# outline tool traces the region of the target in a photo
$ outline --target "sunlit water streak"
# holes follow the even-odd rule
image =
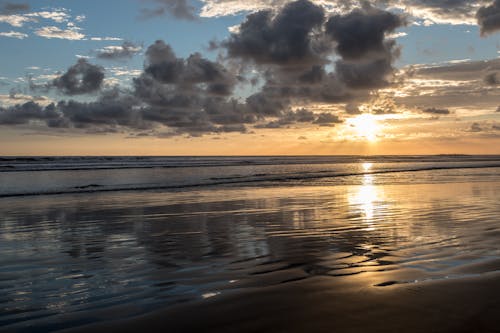
[[[500,235],[500,168],[477,170],[444,170],[392,175],[363,174],[349,179],[324,179],[322,185],[315,181],[313,186],[297,183],[292,186],[212,188],[175,192],[156,191],[103,193],[13,198],[0,198],[0,330],[40,332],[102,320],[111,308],[124,317],[187,301],[210,299],[228,293],[253,287],[271,286],[323,275],[333,280],[347,276],[376,289],[402,283],[417,283],[428,280],[457,278],[497,271],[500,267],[498,239]],[[365,162],[357,167],[369,172],[375,165]]]

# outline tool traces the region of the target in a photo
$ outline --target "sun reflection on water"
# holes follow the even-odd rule
[[[374,179],[374,175],[370,174],[364,174],[362,180],[362,185],[358,187],[349,196],[349,203],[356,214],[361,214],[363,221],[369,226],[367,230],[376,230],[376,224],[374,218],[379,208],[378,204],[381,195],[380,191],[380,187],[373,185]],[[366,162],[361,165],[361,169],[365,172],[370,172],[374,164]]]

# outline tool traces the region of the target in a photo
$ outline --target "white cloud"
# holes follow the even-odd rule
[[[408,35],[406,32],[396,32],[398,33],[393,33],[386,36],[387,38],[391,39],[395,39],[405,37]]]
[[[36,22],[36,19],[35,19],[21,15],[0,15],[0,22],[6,23],[14,27],[22,27],[25,23],[30,22]]]
[[[48,82],[46,81],[51,81],[60,76],[61,75],[59,72],[55,72],[55,73],[48,74],[34,75],[32,74],[28,75],[28,78],[29,82],[44,83]]]
[[[446,24],[459,25],[457,24],[477,25],[477,20],[475,16],[477,10],[485,1],[470,2],[462,1],[456,1],[450,5],[452,1],[448,1],[448,9],[446,4],[440,5],[436,5],[439,1],[421,0],[372,0],[373,4],[380,7],[399,11],[403,11],[407,13],[416,20],[413,24],[420,25]],[[255,0],[251,1],[229,0],[200,0],[203,4],[200,13],[200,17],[217,17],[235,15],[247,12],[254,12],[259,10],[277,8],[293,0]],[[327,12],[334,13],[344,13],[360,6],[360,2],[356,0],[310,0],[316,4],[323,6]]]
[[[0,95],[0,106],[6,107],[11,106],[13,106],[17,104],[22,104],[27,102],[34,101],[39,104],[43,106],[45,106],[53,102],[49,97],[45,96],[34,96],[22,94],[13,94],[15,95],[9,94],[11,95]]]
[[[259,10],[280,7],[292,0],[257,0],[251,1],[229,0],[202,0],[203,5],[200,14],[201,17],[219,17],[239,14],[243,12],[254,12]],[[340,12],[341,10],[337,4],[330,0],[311,0],[316,4],[324,6],[328,11],[335,12]]]
[[[91,37],[90,40],[95,41],[119,41],[123,40],[122,38],[112,37]]]
[[[66,11],[67,10],[61,9],[63,10],[48,11],[36,12],[23,15],[26,17],[40,17],[40,18],[53,20],[54,22],[61,23],[68,22],[71,17]]]
[[[228,31],[231,33],[236,34],[240,32],[240,25],[234,25],[229,27],[228,26]]]
[[[27,38],[28,36],[27,34],[19,32],[11,31],[7,32],[0,32],[0,36],[13,38],[22,39]]]
[[[125,47],[122,45],[118,46],[107,46],[97,50],[96,51],[103,54],[111,54],[126,51],[130,53],[137,53],[141,51],[142,50],[142,46],[130,45],[128,45]]]
[[[64,30],[54,26],[46,26],[35,30],[35,34],[41,37],[52,39],[58,39],[77,40],[81,40],[85,38],[85,34],[80,33],[78,30],[81,30],[78,28],[71,28]]]
[[[111,72],[112,75],[117,76],[139,76],[142,72],[142,70],[138,69],[131,69],[124,67],[109,67],[111,68],[106,68],[107,71]]]

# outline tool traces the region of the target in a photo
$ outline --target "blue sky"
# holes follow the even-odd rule
[[[86,37],[82,40],[50,39],[38,36],[33,33],[33,29],[43,26],[57,26],[64,30],[67,22],[58,23],[51,20],[43,19],[38,22],[30,22],[21,27],[13,27],[6,23],[0,23],[0,28],[2,32],[15,31],[30,35],[21,40],[15,38],[1,37],[2,53],[2,60],[9,63],[9,66],[2,66],[1,76],[11,79],[24,76],[27,67],[33,66],[63,70],[75,62],[75,55],[82,55],[91,56],[93,50],[110,45],[120,45],[122,41],[91,41],[91,37],[110,37],[132,41],[139,44],[149,45],[159,38],[169,41],[179,55],[185,56],[196,51],[204,51],[210,39],[224,37],[228,34],[227,27],[238,23],[241,17],[232,17],[217,19],[204,19],[195,22],[166,17],[147,19],[140,19],[141,2],[136,0],[104,1],[71,1],[64,0],[60,1],[29,1],[32,12],[62,10],[70,16],[68,22],[74,22],[77,16],[84,15],[85,19],[75,23]],[[143,59],[136,57],[126,62],[127,66],[133,68],[142,68]],[[104,62],[107,66],[111,64]]]
[[[141,17],[141,8],[155,7],[153,2],[135,0],[85,1],[33,1],[22,1],[30,5],[30,12],[48,11],[53,12],[61,11],[68,14],[68,22],[74,22],[85,36],[82,40],[49,39],[35,35],[33,30],[43,26],[56,26],[64,29],[67,22],[58,23],[48,19],[42,19],[38,22],[29,22],[21,27],[15,27],[0,21],[0,32],[14,31],[30,35],[24,39],[0,37],[2,48],[2,62],[10,64],[1,68],[1,76],[13,79],[24,76],[28,67],[34,66],[62,71],[74,63],[76,55],[92,56],[92,51],[110,45],[120,45],[122,41],[91,41],[91,37],[112,37],[130,41],[147,46],[159,38],[167,41],[180,56],[187,56],[193,52],[202,52],[213,58],[216,52],[207,52],[208,41],[215,39],[221,40],[229,36],[228,28],[241,23],[245,16],[244,13],[212,18],[201,18],[195,21],[179,19],[168,15],[145,19]],[[500,46],[500,38],[497,33],[483,38],[479,37],[479,28],[473,25],[434,24],[430,26],[411,25],[400,30],[408,34],[398,39],[398,43],[402,46],[402,53],[397,62],[399,66],[440,62],[460,59],[483,60],[497,57]],[[125,62],[126,67],[142,69],[143,58],[138,56]],[[86,18],[76,23],[75,18],[82,15]],[[108,62],[100,62],[105,66],[115,65]],[[202,3],[192,2],[199,9]],[[2,87],[4,92],[10,88]],[[118,65],[124,65],[122,60]]]
[[[303,36],[315,63],[301,56],[287,54],[286,62],[274,57],[270,48],[282,47],[285,53],[296,47],[285,31],[299,27],[307,18],[304,13],[286,16],[298,6],[292,1],[251,0],[244,2],[232,0],[88,0],[31,1],[3,0],[0,4],[0,62],[0,137],[14,145],[0,153],[36,154],[30,147],[29,135],[43,141],[56,136],[70,137],[79,148],[78,140],[98,137],[111,147],[132,137],[155,146],[154,152],[169,154],[158,141],[172,142],[189,150],[218,153],[221,143],[214,144],[214,138],[240,142],[260,142],[261,137],[302,139],[282,149],[323,150],[325,142],[338,145],[351,140],[353,153],[364,151],[382,153],[398,146],[411,133],[415,147],[420,141],[433,142],[443,150],[459,147],[463,136],[470,138],[466,151],[474,151],[481,142],[497,142],[499,136],[500,80],[500,23],[495,21],[495,13],[500,13],[500,1],[488,0],[443,2],[435,0],[345,1],[298,1],[312,12],[320,11],[323,18]],[[139,95],[138,78],[144,83],[149,79],[149,94],[156,88],[163,100],[181,96],[172,94],[188,87],[181,98],[196,99],[187,110]],[[377,146],[354,129],[358,115],[366,113],[374,117],[377,128]],[[180,63],[185,72],[181,81],[167,81],[154,69],[169,63]],[[368,43],[363,54],[354,56],[342,53],[340,46],[346,37],[339,34],[353,33],[358,44]],[[243,23],[256,19],[252,15],[264,11],[269,13],[269,28],[245,31]],[[315,66],[329,76],[309,86],[297,81]],[[74,87],[65,86],[65,78],[80,80],[88,70],[103,76],[87,88],[82,81]],[[218,73],[219,79],[191,76],[201,66],[209,66]],[[247,48],[251,34],[268,40],[254,44],[265,48],[254,54]],[[380,29],[380,34],[358,31],[352,20]],[[66,152],[62,144],[52,150],[43,148],[39,152],[54,154]],[[155,51],[162,52],[162,61],[155,64],[151,55]],[[110,108],[122,107],[126,100],[133,104],[110,115]],[[278,23],[280,15],[289,20],[298,17],[297,22]],[[121,95],[110,102],[108,97],[113,89]],[[36,104],[36,113],[23,104],[31,101]],[[323,53],[316,52],[314,43],[323,43]],[[229,90],[220,94],[209,91],[216,88]],[[227,150],[234,149],[234,144],[225,144]],[[52,103],[55,113],[45,108]],[[201,54],[196,59],[189,56],[197,52]],[[74,70],[75,77],[64,76]],[[56,106],[63,100],[66,106]],[[395,20],[393,26],[386,20]],[[22,147],[14,143],[25,142]]]

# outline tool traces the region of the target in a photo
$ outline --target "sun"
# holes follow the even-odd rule
[[[370,114],[363,114],[350,119],[346,122],[352,127],[358,137],[364,138],[368,141],[373,142],[377,140],[377,135],[380,131],[380,127],[377,120],[374,115]]]

